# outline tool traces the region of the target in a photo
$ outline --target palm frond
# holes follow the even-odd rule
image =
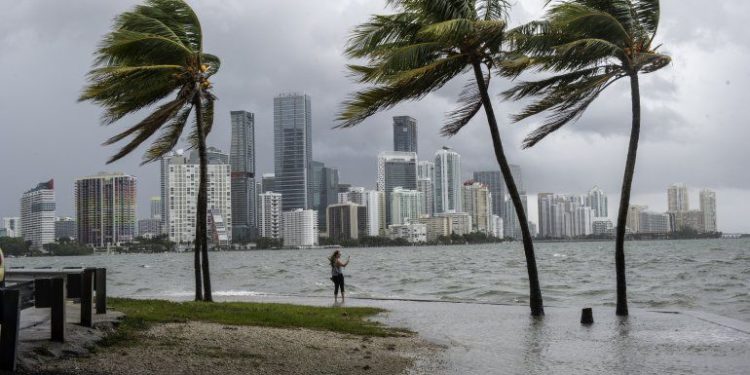
[[[465,69],[466,65],[465,56],[457,55],[438,60],[426,66],[404,72],[393,77],[389,83],[376,86],[356,93],[343,103],[343,107],[336,119],[341,122],[335,128],[345,128],[355,126],[379,111],[390,108],[402,101],[419,99],[431,92],[438,89]]]
[[[503,20],[507,17],[510,4],[507,0],[477,0],[476,2],[478,17],[483,20]]]
[[[118,160],[125,156],[134,150],[152,135],[156,133],[163,124],[175,117],[186,102],[184,98],[178,98],[167,103],[161,106],[155,111],[137,124],[123,132],[105,141],[103,145],[110,145],[119,141],[135,133],[137,135],[117,153],[107,161],[108,164]]]
[[[152,143],[145,153],[141,164],[146,164],[158,160],[170,151],[173,150],[179,141],[192,110],[192,105],[188,102],[171,121],[162,129],[160,137]]]
[[[480,92],[477,84],[476,79],[472,78],[464,87],[458,99],[460,106],[447,114],[445,123],[441,130],[441,135],[446,136],[452,136],[457,134],[482,108],[482,101]],[[485,88],[489,86],[491,76],[489,69],[484,78],[485,84]]]

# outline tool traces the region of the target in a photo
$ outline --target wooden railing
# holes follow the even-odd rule
[[[65,342],[65,299],[79,300],[81,308],[80,325],[87,327],[92,327],[93,291],[96,290],[96,314],[106,314],[106,268],[67,268],[63,269],[39,268],[34,269],[12,268],[6,272],[6,286],[0,289],[0,371],[15,371],[21,311],[31,307],[51,309],[51,321],[50,335],[52,341]]]

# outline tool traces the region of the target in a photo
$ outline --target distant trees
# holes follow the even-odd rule
[[[78,242],[67,239],[60,239],[58,242],[45,244],[43,245],[43,249],[47,251],[48,255],[55,256],[69,256],[86,255],[90,255],[94,253],[94,249],[91,247],[79,244]]]
[[[145,152],[143,163],[156,161],[174,148],[183,133],[191,114],[195,110],[193,129],[189,137],[191,146],[198,149],[200,162],[200,180],[197,201],[195,251],[195,300],[212,301],[209,267],[207,227],[207,162],[206,137],[212,129],[215,97],[211,91],[212,85],[209,78],[219,70],[220,58],[203,52],[203,33],[199,19],[191,7],[181,0],[146,0],[144,4],[117,16],[112,31],[105,36],[95,54],[96,58],[94,66],[88,75],[89,83],[79,100],[95,102],[105,109],[103,124],[108,125],[164,100],[169,100],[135,125],[107,140],[104,144],[111,145],[131,136],[130,141],[107,162],[113,162],[129,154],[159,131],[160,135]]]
[[[22,256],[31,254],[30,248],[31,242],[24,241],[23,238],[17,237],[0,237],[0,249],[2,249],[5,255]]]

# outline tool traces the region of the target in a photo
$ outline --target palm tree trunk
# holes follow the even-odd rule
[[[474,59],[472,63],[483,106],[485,110],[491,134],[496,158],[501,170],[506,185],[517,215],[521,228],[529,281],[530,295],[530,307],[532,316],[544,316],[543,301],[538,276],[533,244],[528,222],[523,205],[506,157],[503,148],[496,119],[492,105],[484,79],[481,66],[478,60]]]
[[[197,204],[196,229],[195,228],[194,255],[195,283],[196,290],[195,295],[195,301],[201,301],[204,299],[203,292],[202,273],[201,258],[202,239],[205,235],[204,233],[205,229],[205,214],[203,215],[204,219],[204,224],[201,226],[201,217],[200,212],[201,208],[200,187],[199,188],[199,194]],[[198,93],[196,94],[193,100],[193,105],[197,108],[196,115],[200,122],[201,112],[201,101]],[[201,172],[203,168],[202,161],[200,167]]]
[[[198,143],[199,159],[199,171],[200,175],[198,196],[197,209],[197,225],[201,232],[201,236],[198,240],[201,245],[201,261],[204,291],[203,296],[204,301],[212,302],[211,283],[209,270],[208,247],[207,210],[207,186],[208,180],[207,169],[208,163],[204,129],[203,128],[202,103],[199,93],[196,97],[196,110]]]
[[[632,73],[630,77],[632,106],[632,127],[622,187],[617,221],[615,259],[616,264],[617,292],[616,315],[621,316],[627,316],[628,312],[626,288],[626,271],[624,249],[624,243],[627,217],[629,208],[630,196],[635,167],[640,131],[641,113],[640,104],[639,81],[637,73]]]

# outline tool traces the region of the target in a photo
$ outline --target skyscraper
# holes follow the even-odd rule
[[[367,207],[354,203],[353,202],[333,204],[327,207],[327,230],[328,238],[335,240],[357,239],[368,234],[367,227]]]
[[[410,152],[384,151],[378,155],[378,167],[377,190],[383,192],[385,196],[386,216],[386,224],[392,224],[391,211],[391,193],[395,187],[399,187],[409,190],[416,190],[417,172],[417,153]]]
[[[21,198],[21,213],[20,217],[21,225],[21,232],[22,236],[25,241],[30,241],[32,248],[41,249],[44,244],[55,242],[55,228],[56,204],[54,186],[54,179],[49,181],[40,183],[34,188],[24,193]]]
[[[189,158],[179,153],[172,153],[164,158],[162,165],[165,170],[162,175],[165,180],[161,182],[166,191],[167,210],[163,214],[167,219],[167,226],[165,230],[171,241],[181,244],[191,244],[195,239],[197,200],[200,178],[197,150],[193,150]],[[222,215],[221,222],[224,227],[231,228],[232,222],[231,185],[230,166],[228,162],[228,156],[216,148],[210,147],[209,149],[214,157],[209,158],[208,171],[208,203],[207,208],[211,211],[212,219],[215,223],[218,219],[217,215]],[[231,242],[231,230],[227,239]]]
[[[435,170],[434,193],[435,205],[434,209],[436,213],[451,212],[462,212],[462,203],[461,188],[462,184],[461,177],[461,161],[458,153],[447,147],[444,147],[435,153]]]
[[[0,228],[6,229],[6,236],[11,237],[21,237],[22,235],[21,230],[21,226],[20,217],[4,217],[0,223]]]
[[[282,194],[282,203],[283,211],[312,208],[313,200],[312,148],[311,109],[311,100],[308,95],[296,94],[283,94],[274,98],[274,144],[275,192]]]
[[[416,190],[407,190],[396,186],[391,193],[391,211],[392,219],[391,224],[395,225],[406,224],[411,220],[415,220],[424,215],[424,209],[422,204],[424,200],[423,193]]]
[[[326,167],[323,163],[315,162],[320,164],[314,166],[314,178],[315,188],[314,207],[317,211],[318,215],[319,230],[323,232],[327,231],[327,224],[326,215],[328,206],[337,202],[339,179],[338,170],[335,168]]]
[[[424,208],[424,214],[431,216],[435,214],[434,206],[434,189],[433,180],[428,178],[419,178],[417,181],[417,190],[423,194],[423,201],[422,205]]]
[[[502,218],[504,214],[504,208],[506,192],[505,184],[503,180],[502,173],[499,171],[475,171],[473,174],[473,179],[478,182],[486,186],[493,198],[492,201],[492,213]]]
[[[417,123],[414,118],[407,116],[397,116],[393,118],[394,151],[407,152],[411,152],[418,153],[417,136]]]
[[[426,179],[435,180],[435,165],[433,161],[426,160],[418,161],[418,166],[417,179]]]
[[[684,212],[690,210],[689,205],[689,199],[687,186],[684,184],[674,184],[668,188],[668,212]]]
[[[150,197],[150,218],[153,219],[161,220],[162,216],[162,205],[161,198],[158,196],[154,197]]]
[[[522,235],[520,223],[517,216],[511,199],[505,201],[506,206],[505,209],[506,214],[506,218],[503,218],[504,231],[504,236],[507,238],[512,238],[518,240],[522,239]],[[520,196],[523,208],[526,213],[528,209],[527,206],[527,197],[525,193],[521,193]]]
[[[347,193],[339,193],[339,197],[344,199],[339,199],[339,203],[345,203],[349,202],[361,205],[367,207],[367,235],[372,236],[378,236],[385,233],[385,199],[383,191],[367,190],[362,187],[351,187]]]
[[[255,150],[254,127],[254,114],[246,111],[231,111],[231,142],[230,153],[231,175],[232,219],[232,237],[235,241],[246,242],[254,239],[257,231],[255,208]]]
[[[491,210],[492,204],[492,198],[488,188],[481,183],[471,180],[464,183],[462,189],[464,210],[472,217],[472,230],[475,232],[481,232],[489,235],[493,235],[493,215]]]
[[[599,188],[598,186],[594,186],[588,193],[586,200],[587,206],[591,208],[593,212],[594,217],[600,218],[604,218],[608,217],[608,201],[606,193]]]
[[[135,238],[136,230],[136,178],[122,173],[101,173],[95,176],[80,178],[75,181],[75,197],[77,229],[78,233],[77,239],[79,243],[102,248],[131,241]]]
[[[708,189],[703,189],[700,193],[700,209],[703,214],[704,218],[703,222],[704,226],[704,231],[708,233],[716,232],[718,231],[717,222],[716,197],[716,193]]]

